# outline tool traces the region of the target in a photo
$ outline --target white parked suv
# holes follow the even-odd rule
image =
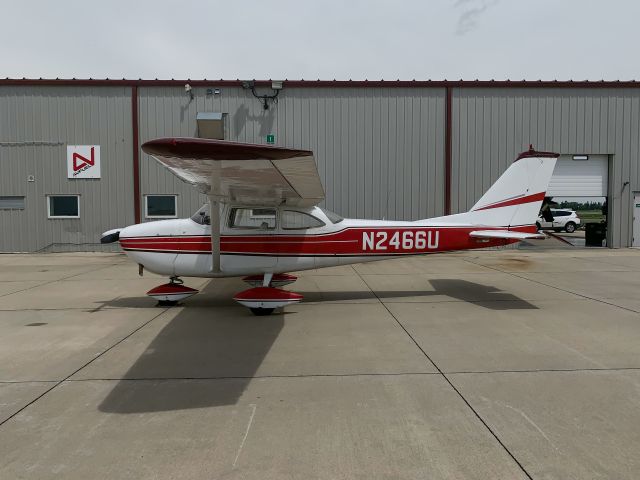
[[[551,209],[551,213],[554,219],[553,222],[548,222],[541,216],[538,217],[536,224],[539,230],[552,229],[558,232],[564,230],[569,233],[574,232],[581,222],[575,211],[563,209]]]

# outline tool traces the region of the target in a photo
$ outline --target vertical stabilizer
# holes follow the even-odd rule
[[[520,154],[514,162],[468,212],[447,217],[446,219],[479,225],[506,227],[514,227],[535,225],[544,198],[559,154],[555,153],[535,151],[531,146],[529,150]]]

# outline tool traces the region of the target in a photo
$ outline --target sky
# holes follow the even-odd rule
[[[3,23],[0,32],[0,77],[23,78],[125,78],[228,79],[421,80],[434,79],[621,80],[640,79],[640,64],[635,51],[640,42],[640,2],[629,0],[368,0],[266,0],[218,1],[170,0],[84,1],[68,0],[4,0],[1,7]]]

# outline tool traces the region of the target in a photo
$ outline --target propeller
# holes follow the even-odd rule
[[[120,232],[121,228],[116,228],[118,229],[114,229],[104,232],[101,236],[100,242],[103,244],[113,243],[118,241],[119,239]]]

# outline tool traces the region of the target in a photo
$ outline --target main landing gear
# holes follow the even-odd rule
[[[268,273],[263,275],[257,275],[246,277],[242,280],[255,287],[236,294],[234,298],[238,303],[249,308],[251,312],[258,316],[264,316],[269,315],[273,312],[275,308],[282,307],[300,302],[303,297],[299,294],[279,289],[273,287],[286,285],[294,282],[298,278],[288,274],[272,274]]]
[[[198,290],[183,285],[183,280],[175,276],[170,278],[170,282],[154,288],[147,292],[147,295],[157,300],[158,300],[158,306],[168,307],[177,305],[176,304],[180,301],[198,293]]]
[[[299,294],[277,288],[295,282],[298,277],[288,274],[274,274],[268,273],[263,275],[255,275],[243,278],[245,282],[254,287],[237,294],[234,298],[238,303],[249,308],[251,312],[258,316],[270,315],[275,309],[300,302],[303,297]],[[154,288],[146,294],[158,301],[158,306],[168,307],[175,306],[178,302],[198,293],[198,290],[183,285],[183,280],[175,276],[170,278],[170,282]]]

